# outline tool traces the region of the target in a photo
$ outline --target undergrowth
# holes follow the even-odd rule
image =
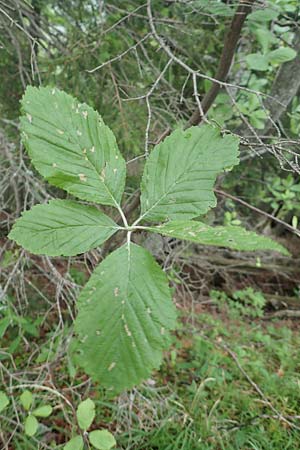
[[[281,322],[266,322],[261,319],[251,317],[247,308],[246,314],[223,304],[216,309],[191,316],[182,311],[178,331],[174,335],[171,350],[167,353],[161,370],[140,387],[113,399],[96,385],[91,383],[83,373],[77,373],[61,350],[68,335],[67,323],[64,333],[55,334],[55,319],[52,329],[39,328],[39,321],[23,330],[21,340],[15,345],[17,327],[24,325],[16,322],[7,330],[4,341],[5,349],[1,357],[2,373],[8,385],[8,371],[14,372],[13,365],[17,363],[20,373],[28,368],[28,361],[35,362],[35,372],[47,365],[51,376],[44,380],[40,389],[37,380],[31,385],[30,380],[36,373],[26,373],[27,381],[17,384],[15,379],[10,379],[10,404],[5,411],[5,416],[0,414],[2,437],[11,441],[9,449],[63,448],[63,444],[70,438],[74,419],[71,404],[75,409],[81,399],[91,397],[96,405],[96,416],[93,427],[109,429],[115,435],[118,450],[233,450],[238,449],[277,450],[296,449],[300,444],[299,431],[296,424],[300,413],[300,382],[299,378],[300,358],[298,350],[300,342],[300,335]],[[36,404],[52,404],[52,415],[41,420],[38,432],[32,439],[14,425],[25,420],[26,415],[19,399],[26,386],[34,394]],[[33,345],[27,345],[29,335]]]

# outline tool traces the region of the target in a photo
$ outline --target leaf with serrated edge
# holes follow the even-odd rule
[[[213,188],[217,175],[224,170],[238,164],[238,139],[228,134],[222,138],[218,130],[209,125],[204,125],[200,127],[192,127],[186,130],[176,130],[161,143],[154,148],[146,162],[141,187],[141,217],[145,220],[150,221],[177,220],[190,219],[206,213],[211,208],[216,205],[216,199],[213,192]]]
[[[162,225],[154,227],[145,227],[146,230],[172,237],[179,239],[190,241],[205,245],[225,247],[237,250],[246,251],[270,250],[279,252],[285,255],[289,255],[289,252],[280,244],[269,238],[244,229],[242,227],[234,226],[221,226],[211,227],[203,223],[196,221],[172,221]]]
[[[126,171],[126,164],[118,149],[114,134],[103,122],[99,114],[86,104],[80,104],[77,99],[55,88],[45,87],[36,88],[29,86],[22,99],[22,110],[24,114],[21,120],[22,138],[34,166],[50,183],[63,189],[81,199],[112,206],[119,204],[124,190]]]
[[[150,375],[152,369],[159,367],[162,357],[162,350],[169,345],[169,330],[175,327],[176,314],[166,276],[149,252],[133,243],[125,245],[112,253],[97,267],[87,284],[83,289],[78,300],[78,315],[75,322],[75,327],[79,340],[79,353],[75,359],[92,378],[116,393],[137,384]]]
[[[49,256],[73,256],[87,251],[100,245],[117,231],[118,227],[110,218],[96,208],[91,206],[83,205],[77,202],[68,200],[51,200],[48,204],[36,205],[30,210],[23,213],[22,217],[18,219],[8,237],[14,240],[20,245],[32,253],[37,254],[45,254]]]

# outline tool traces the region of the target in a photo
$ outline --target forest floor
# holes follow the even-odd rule
[[[96,418],[91,428],[108,428],[116,437],[118,449],[147,450],[280,450],[300,448],[300,371],[299,296],[299,264],[290,258],[250,257],[222,250],[211,253],[206,247],[197,252],[176,248],[176,261],[171,258],[169,274],[178,311],[178,326],[172,337],[172,347],[166,353],[161,369],[141,386],[114,399],[74,367],[66,351],[67,342],[72,330],[73,305],[63,302],[57,307],[57,294],[48,278],[38,269],[44,264],[39,256],[27,260],[23,272],[26,288],[27,303],[23,307],[22,316],[16,314],[3,335],[3,348],[0,361],[4,391],[10,392],[14,400],[6,410],[0,413],[2,448],[8,450],[61,448],[74,432],[74,410],[82,398],[91,397],[96,405]],[[26,414],[18,400],[25,388],[35,394],[35,406],[44,402],[53,404],[53,412],[50,417],[41,419],[38,433],[32,438],[25,435],[22,429]],[[85,284],[88,274],[82,259],[67,268],[62,259],[53,262],[58,273],[65,274],[67,269],[71,278],[77,285]],[[1,264],[9,271],[15,260],[14,255],[8,253]],[[7,302],[15,302],[12,294],[8,293]]]

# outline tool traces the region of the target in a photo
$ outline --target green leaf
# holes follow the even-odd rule
[[[110,254],[96,269],[78,299],[78,315],[75,322],[75,330],[79,336],[79,353],[77,361],[92,378],[99,381],[106,387],[117,393],[133,386],[149,376],[152,369],[159,367],[162,357],[162,350],[168,346],[170,340],[168,330],[173,329],[175,325],[176,314],[171,297],[166,276],[149,252],[133,243],[122,247]]]
[[[265,121],[260,119],[260,118],[256,116],[256,112],[250,116],[250,120],[249,120],[251,124],[254,128],[260,129],[264,129],[265,123]]]
[[[294,215],[292,218],[292,224],[293,228],[297,229],[298,221],[298,217]]]
[[[88,398],[80,403],[76,411],[78,423],[81,429],[85,431],[89,428],[93,421],[95,416],[95,406],[94,402],[90,399]]]
[[[261,9],[253,12],[249,14],[247,18],[248,22],[260,22],[258,23],[268,22],[272,20],[276,19],[279,13],[275,10],[270,8],[264,8],[266,9]]]
[[[52,412],[52,408],[51,405],[43,405],[37,408],[32,411],[32,414],[37,417],[46,417],[50,416]]]
[[[20,344],[21,340],[21,336],[17,336],[11,343],[8,349],[8,353],[13,354],[19,349]]]
[[[211,0],[198,0],[197,4],[197,8],[202,11],[210,14],[214,16],[219,15],[223,17],[231,17],[234,13],[233,9],[229,5],[216,2],[212,2]]]
[[[82,437],[79,435],[78,435],[73,438],[64,446],[63,450],[83,450],[84,446],[84,443]]]
[[[213,188],[217,175],[224,170],[238,164],[238,138],[228,135],[222,138],[218,130],[208,125],[197,127],[192,127],[184,131],[179,129],[174,132],[161,143],[155,147],[145,165],[141,188],[141,207],[142,218],[149,221],[160,221],[168,219],[189,219],[204,214],[211,208],[216,206],[216,199],[213,192]]]
[[[268,59],[270,63],[275,64],[281,64],[288,61],[292,60],[297,56],[297,52],[293,49],[289,47],[283,47],[272,51],[267,54]]]
[[[89,433],[89,440],[90,442],[96,449],[101,450],[109,450],[115,446],[116,445],[116,441],[114,437],[109,431],[105,430],[95,430]]]
[[[31,392],[27,390],[26,390],[21,394],[20,399],[20,401],[24,409],[28,411],[30,408],[32,404],[33,400],[33,396]]]
[[[281,245],[271,239],[264,236],[261,236],[237,226],[221,226],[211,227],[203,223],[195,221],[175,221],[154,227],[146,227],[147,230],[168,236],[190,241],[205,245],[225,247],[231,248],[237,250],[248,251],[271,250],[279,252],[285,255],[289,255],[289,252]]]
[[[107,216],[96,208],[68,200],[52,200],[47,204],[34,206],[32,209],[23,213],[22,217],[18,219],[8,237],[14,240],[20,245],[32,253],[39,254],[45,254],[51,256],[71,256],[83,253],[102,244],[107,239],[117,230],[118,226]]]
[[[2,391],[0,391],[0,412],[2,412],[9,404],[9,399],[6,394]]]
[[[28,415],[25,421],[25,425],[24,423],[25,429],[25,434],[28,436],[32,437],[36,433],[39,424],[36,418],[32,415]]]
[[[23,132],[23,141],[35,167],[50,183],[63,189],[81,199],[112,206],[119,205],[124,189],[126,170],[125,162],[118,149],[115,138],[112,132],[103,122],[99,114],[86,104],[79,104],[78,100],[58,89],[44,88],[36,88],[29,86],[26,90],[22,100],[22,108],[24,115],[21,119],[21,128]]]
[[[277,42],[277,39],[271,31],[267,29],[259,27],[260,28],[256,28],[253,32],[261,46],[263,54],[267,52],[269,47],[271,43],[273,43]]]
[[[9,317],[4,317],[4,318],[0,320],[0,338],[1,340],[10,324],[11,320],[11,318]]]
[[[267,56],[258,53],[254,53],[252,54],[248,54],[245,58],[247,64],[250,69],[260,71],[264,71],[268,70],[268,60]]]

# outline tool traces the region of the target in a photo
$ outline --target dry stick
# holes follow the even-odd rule
[[[151,33],[147,33],[144,37],[140,39],[137,43],[132,46],[119,55],[111,59],[92,69],[88,70],[86,70],[86,72],[91,73],[93,73],[114,62],[117,61],[121,60],[125,55],[133,50],[134,50],[151,36]]]
[[[270,313],[266,314],[263,318],[263,320],[269,320],[274,318],[278,318],[282,319],[284,318],[295,319],[299,319],[300,317],[300,311],[292,310],[280,310],[282,311],[277,311]]]
[[[231,199],[236,202],[237,202],[258,213],[267,217],[276,222],[281,224],[282,225],[287,229],[293,233],[300,237],[300,231],[296,229],[287,223],[268,213],[252,205],[241,199],[223,191],[222,190],[214,189],[214,191],[218,194]]]
[[[231,67],[234,55],[241,33],[242,28],[247,16],[251,12],[253,4],[257,0],[240,0],[240,3],[232,20],[229,31],[226,36],[223,49],[215,78],[219,81],[225,82]],[[201,102],[204,115],[206,114],[212,105],[221,87],[219,83],[214,82],[210,90],[206,93]],[[194,125],[198,125],[203,119],[201,112],[198,107],[191,117],[187,125],[187,127]]]
[[[126,140],[129,141],[128,127],[125,116],[124,111],[122,104],[121,98],[120,97],[118,84],[112,68],[111,63],[109,66],[111,78],[115,89],[116,95],[117,100],[119,108],[121,119],[123,130],[124,128],[125,136]]]

